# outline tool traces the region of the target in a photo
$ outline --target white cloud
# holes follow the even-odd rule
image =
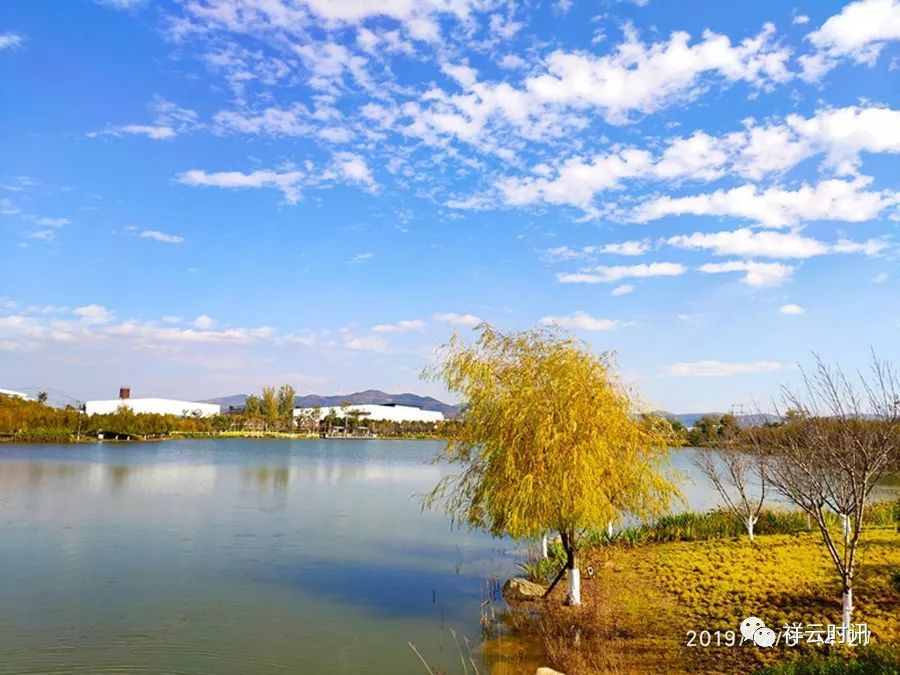
[[[214,327],[216,322],[213,318],[206,314],[202,314],[197,317],[192,323],[195,328],[206,330],[210,329]]]
[[[753,119],[745,120],[745,128],[716,137],[699,130],[690,136],[666,139],[664,149],[657,156],[644,149],[628,147],[587,159],[568,157],[559,161],[554,168],[542,163],[532,168],[531,175],[501,177],[495,181],[496,190],[507,205],[524,206],[539,203],[574,206],[593,216],[598,214],[593,200],[600,193],[621,188],[625,183],[643,180],[674,181],[712,181],[730,172],[757,182],[768,175],[785,173],[810,157],[824,154],[824,168],[840,175],[857,175],[861,153],[900,153],[900,110],[869,105],[865,107],[823,108],[808,118],[795,114],[760,126]],[[744,191],[753,190],[753,186],[744,186]],[[484,207],[483,196],[477,206]]]
[[[900,153],[900,110],[870,106],[865,108],[853,106],[836,109],[823,109],[807,120],[798,114],[786,117],[786,124],[801,142],[808,144],[812,151],[825,153],[826,164],[840,173],[854,173],[860,161],[859,156],[861,152],[880,153]]]
[[[668,238],[665,243],[680,248],[709,250],[718,255],[734,255],[748,257],[758,256],[772,258],[797,258],[801,259],[833,253],[862,253],[874,256],[889,245],[884,241],[872,240],[865,242],[855,242],[840,240],[834,245],[793,232],[787,233],[771,231],[755,231],[748,228],[742,228],[734,231],[725,231],[714,233],[694,233],[690,235],[679,235]]]
[[[807,38],[817,50],[813,53],[799,57],[804,79],[812,81],[820,78],[837,64],[838,59],[848,58],[859,64],[873,65],[886,42],[900,39],[900,2],[896,0],[858,0],[845,6],[840,13],[830,17],[820,28],[808,34]]]
[[[387,350],[387,343],[383,338],[376,336],[355,336],[348,334],[344,336],[343,344],[345,348],[356,351],[367,351],[382,352]]]
[[[627,284],[623,284],[618,286],[611,291],[611,296],[620,296],[628,294],[634,291],[635,286]]]
[[[890,279],[890,275],[886,273],[880,273],[871,279],[872,282],[878,284],[883,283]]]
[[[70,219],[59,217],[39,217],[35,219],[36,224],[43,226],[56,228],[63,227],[71,223]]]
[[[647,252],[650,248],[650,242],[646,241],[627,241],[619,243],[612,243],[604,245],[600,250],[601,253],[613,254],[627,256],[638,256]]]
[[[742,283],[757,288],[777,286],[790,280],[796,267],[779,263],[761,263],[752,261],[734,261],[719,263],[708,263],[698,267],[699,271],[710,274],[737,272],[744,272],[745,276],[741,279]]]
[[[701,41],[690,44],[690,35],[684,32],[674,32],[667,42],[647,44],[639,40],[634,29],[627,28],[624,42],[611,54],[598,57],[590,54],[557,51],[546,57],[547,73],[526,79],[526,89],[532,96],[545,103],[566,104],[580,108],[598,107],[610,123],[625,123],[632,112],[651,113],[674,103],[695,98],[709,83],[707,78],[715,77],[726,83],[745,81],[757,87],[789,81],[792,77],[786,66],[790,51],[773,43],[774,26],[767,24],[759,34],[734,46],[727,36],[706,31]]]
[[[129,124],[115,128],[118,133],[137,135],[144,135],[153,140],[164,140],[174,138],[177,134],[173,128],[166,126],[144,125],[136,124]]]
[[[129,135],[142,135],[154,140],[169,140],[181,133],[200,127],[196,111],[180,107],[173,103],[164,99],[157,98],[151,105],[155,118],[153,124],[127,124],[107,127],[104,131],[89,132],[87,136],[93,138],[106,135],[114,136]]]
[[[287,109],[269,107],[257,113],[234,111],[220,111],[213,116],[214,129],[220,133],[233,132],[258,135],[285,136],[309,136],[314,132],[315,126],[310,122],[311,114],[306,107],[298,103]]]
[[[727,149],[724,142],[699,130],[687,138],[679,138],[672,140],[655,166],[656,177],[667,179],[688,176],[695,179],[713,180],[723,175],[728,157]]]
[[[475,0],[423,0],[416,2],[389,0],[300,0],[294,1],[272,0],[262,3],[245,0],[217,0],[213,3],[190,2],[185,6],[192,19],[177,23],[172,32],[178,37],[190,32],[221,30],[244,33],[277,32],[302,35],[305,28],[313,21],[327,29],[338,29],[348,26],[356,26],[378,18],[386,18],[399,22],[411,39],[435,43],[440,37],[440,19],[443,15],[466,23],[472,12],[492,6],[495,2],[479,2]]]
[[[424,321],[418,320],[402,320],[392,324],[379,324],[373,327],[371,331],[378,333],[390,333],[416,331],[420,331],[424,330]]]
[[[606,331],[615,329],[618,325],[617,321],[605,318],[599,318],[591,316],[582,311],[578,311],[573,314],[565,316],[546,316],[540,319],[540,322],[545,325],[556,325],[563,328],[591,331]]]
[[[799,305],[795,304],[787,304],[780,307],[779,312],[786,315],[798,315],[802,314],[806,312],[805,308],[804,308]]]
[[[437,313],[432,315],[432,319],[440,323],[443,323],[451,325],[470,326],[475,326],[481,323],[482,319],[477,316],[469,314],[460,314],[452,312],[446,313]]]
[[[180,329],[176,328],[161,327],[150,324],[133,321],[128,321],[121,324],[111,326],[104,330],[103,334],[114,337],[131,339],[147,343],[162,342],[247,344],[272,337],[274,330],[269,327],[261,327],[252,329],[244,328],[235,328],[219,330],[209,330],[189,328]]]
[[[863,222],[876,217],[885,209],[900,202],[900,193],[888,190],[880,191],[864,189],[872,180],[862,177],[849,181],[838,179],[824,180],[813,186],[804,184],[796,190],[773,187],[763,189],[751,184],[730,189],[684,197],[663,196],[648,200],[638,206],[633,213],[632,219],[637,222],[646,222],[673,215],[698,215],[736,217],[746,219],[767,227],[782,227],[805,221],[831,220],[849,222]]]
[[[35,231],[28,234],[28,238],[44,241],[54,241],[56,234],[55,230],[45,229]]]
[[[98,4],[122,10],[135,8],[145,4],[147,0],[95,0]]]
[[[576,206],[588,212],[593,212],[592,201],[598,192],[618,187],[623,179],[639,177],[648,173],[652,165],[652,155],[645,150],[627,149],[616,154],[596,156],[588,163],[576,158],[565,161],[555,172],[555,177],[532,176],[521,178],[503,178],[496,185],[508,205],[519,206],[541,202]]]
[[[14,49],[20,47],[24,39],[21,35],[13,32],[8,32],[0,34],[0,50],[7,49]]]
[[[184,237],[166,233],[155,230],[145,230],[136,235],[142,238],[148,238],[162,243],[179,244],[184,242]]]
[[[340,153],[335,157],[336,167],[342,176],[354,182],[361,183],[373,192],[377,187],[370,170],[364,158],[358,155],[348,152],[346,153]]]
[[[553,263],[569,260],[590,258],[602,254],[609,254],[625,256],[639,256],[650,250],[651,244],[646,240],[634,240],[615,243],[610,243],[600,246],[588,246],[576,249],[565,246],[556,247],[548,249],[541,254],[541,260]]]
[[[644,263],[630,266],[600,266],[586,269],[579,273],[560,273],[555,276],[560,283],[612,283],[631,278],[644,278],[662,276],[680,276],[686,272],[687,268],[680,264],[668,262],[657,262],[648,264]]]
[[[806,25],[809,21],[809,17],[805,15],[801,14],[795,14],[792,18],[792,24],[797,25]]]
[[[228,171],[207,173],[203,170],[193,169],[180,174],[176,179],[184,185],[215,187],[227,189],[252,188],[274,188],[282,192],[286,201],[290,204],[295,204],[299,201],[301,186],[305,176],[302,172],[295,170],[280,172],[269,170],[257,170],[250,173],[243,173],[239,171]]]
[[[94,304],[90,304],[76,308],[73,313],[81,318],[84,323],[91,324],[104,324],[109,322],[112,318],[113,312],[100,305]]]
[[[353,264],[360,264],[372,259],[375,255],[371,252],[363,252],[357,254],[351,259],[346,262]]]
[[[738,375],[769,373],[781,370],[785,367],[778,362],[768,361],[744,362],[724,362],[712,360],[693,362],[679,362],[665,367],[664,372],[671,377],[724,377]]]

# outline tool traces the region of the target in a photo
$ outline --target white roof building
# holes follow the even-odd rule
[[[115,413],[119,408],[124,407],[130,408],[134,413],[145,413],[165,415],[190,416],[196,415],[207,417],[220,414],[221,410],[219,404],[202,403],[172,399],[156,398],[130,398],[130,390],[123,390],[126,394],[117,399],[86,401],[85,406],[86,415]]]
[[[393,404],[379,405],[361,404],[348,406],[346,410],[340,406],[324,406],[320,408],[320,420],[325,418],[332,410],[337,417],[344,417],[347,412],[358,412],[360,423],[367,420],[409,422],[439,422],[445,419],[441,412],[433,411],[427,411],[417,407]],[[316,408],[294,408],[294,417],[311,413]]]
[[[5,396],[13,397],[28,400],[35,400],[27,394],[17,391],[0,388],[0,395]]]

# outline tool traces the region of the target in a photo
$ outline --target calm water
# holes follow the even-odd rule
[[[424,673],[406,643],[414,641],[433,666],[459,671],[459,656],[449,629],[479,642],[479,606],[487,591],[486,579],[510,577],[520,553],[511,542],[451,529],[443,513],[422,512],[414,493],[426,493],[439,478],[441,469],[424,462],[441,449],[441,443],[424,441],[279,441],[219,440],[70,446],[0,446],[0,672],[5,673],[338,673]],[[691,508],[706,509],[717,501],[706,482],[688,479],[682,486]],[[689,451],[676,454],[672,465],[686,474],[693,473]]]
[[[423,673],[406,642],[413,641],[433,665],[450,667],[460,659],[448,627],[479,641],[479,604],[488,577],[510,575],[516,556],[510,543],[452,530],[443,514],[423,513],[412,494],[426,492],[440,476],[438,468],[422,463],[442,447],[434,441],[276,441],[218,440],[76,446],[0,446],[0,673],[70,672],[241,673],[315,672],[330,673]]]

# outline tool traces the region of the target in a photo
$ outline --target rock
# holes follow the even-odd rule
[[[537,670],[535,675],[565,675],[558,671],[552,669],[548,667],[541,667],[537,669]]]
[[[508,601],[528,601],[540,599],[546,591],[545,587],[539,584],[535,583],[523,578],[513,578],[506,581],[503,587],[502,591],[504,598]]]

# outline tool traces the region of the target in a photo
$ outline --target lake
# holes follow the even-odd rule
[[[0,537],[3,565],[0,587],[0,671],[7,673],[55,672],[254,673],[303,672],[360,673],[420,672],[408,642],[413,641],[432,665],[449,667],[460,660],[449,627],[477,643],[480,636],[479,610],[489,577],[505,578],[514,570],[515,546],[474,532],[452,531],[444,514],[423,512],[414,494],[428,491],[440,476],[440,469],[424,462],[443,446],[429,441],[312,440],[294,441],[203,440],[132,444],[0,446]]]
[[[418,495],[429,490],[445,470],[425,462],[443,447],[438,441],[334,440],[265,441],[230,439],[125,444],[55,445],[0,445],[0,559],[0,670],[5,673],[296,673],[425,673],[407,643],[413,641],[432,666],[458,672],[460,656],[449,629],[480,642],[480,604],[491,592],[489,580],[512,576],[522,551],[511,542],[451,528],[444,513],[422,512]],[[716,499],[706,483],[689,481],[683,488],[692,508],[709,508]],[[688,453],[679,452],[672,464],[692,474]]]

